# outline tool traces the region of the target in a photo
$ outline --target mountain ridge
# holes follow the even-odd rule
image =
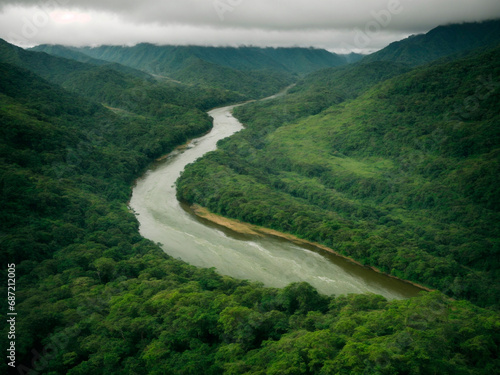
[[[454,300],[437,291],[404,300],[389,301],[375,294],[322,296],[307,283],[294,283],[280,289],[217,274],[213,269],[196,268],[165,254],[159,246],[140,236],[138,222],[127,206],[132,183],[152,161],[192,137],[210,130],[211,120],[202,109],[241,98],[221,90],[175,84],[165,88],[101,66],[71,73],[72,64],[33,52],[31,66],[63,84],[57,84],[23,67],[0,61],[0,184],[2,261],[10,266],[0,270],[5,281],[16,271],[16,373],[85,374],[360,374],[495,374],[500,366],[500,316],[498,312],[498,224],[500,154],[498,150],[500,48],[451,62],[436,62],[410,71],[405,64],[376,62],[323,70],[304,78],[291,93],[278,99],[240,107],[234,112],[247,128],[219,144],[220,150],[191,165],[183,178],[199,174],[198,179],[178,182],[180,193],[195,201],[207,198],[214,210],[227,215],[232,211],[248,220],[271,221],[285,231],[296,228],[305,237],[320,238],[365,263],[378,261],[384,271],[409,279],[424,279],[430,284],[438,283]],[[130,112],[108,110],[94,101],[102,91],[129,96]],[[194,66],[217,73],[229,69],[228,75],[238,71],[201,60],[192,60]],[[262,72],[242,72],[242,77],[257,79]],[[484,309],[464,299],[475,300],[479,294]],[[56,61],[67,71],[58,78]],[[8,361],[1,361],[0,370],[8,374]],[[21,64],[15,53],[4,58]],[[1,334],[12,332],[6,323]],[[216,173],[205,183],[215,165]],[[413,209],[419,216],[407,216]]]
[[[350,54],[345,56],[332,53],[322,49],[292,47],[288,48],[282,47],[275,48],[269,47],[264,48],[256,47],[210,47],[189,45],[183,46],[165,45],[161,46],[148,43],[140,43],[132,47],[116,46],[82,47],[73,49],[94,58],[116,62],[155,74],[167,73],[171,74],[180,68],[183,62],[190,56],[194,56],[211,63],[238,70],[253,70],[272,69],[284,72],[298,74],[304,74],[323,67],[344,65],[355,60],[359,56]],[[35,47],[35,50],[43,50],[49,47],[43,45]]]
[[[217,78],[223,68],[212,70],[210,77],[196,76],[185,76],[187,83],[176,82],[163,77],[154,77],[148,73],[116,63],[93,59],[70,49],[55,47],[49,51],[57,55],[31,49],[25,50],[0,39],[0,61],[13,64],[31,71],[51,82],[60,85],[68,90],[105,105],[135,112],[155,111],[162,106],[162,100],[190,106],[187,97],[202,99],[194,104],[205,110],[219,105],[269,95],[291,83],[291,77],[282,73],[268,72],[262,73],[263,79],[258,80],[252,77],[253,73],[232,70],[221,79]],[[201,78],[213,79],[214,85],[202,84]],[[241,90],[243,94],[227,89],[229,88]]]
[[[76,62],[85,60],[85,55],[89,60],[85,63],[117,70],[125,74],[131,75],[127,70],[136,71],[155,79],[179,83],[192,86],[198,86],[210,89],[215,88],[226,91],[232,91],[235,97],[239,97],[241,100],[271,95],[276,91],[289,85],[294,79],[293,75],[281,69],[240,70],[206,61],[190,53],[189,49],[183,48],[177,53],[168,56],[162,55],[159,60],[150,60],[151,53],[156,54],[157,50],[151,50],[152,45],[146,44],[136,46],[140,51],[135,50],[132,55],[117,59],[104,60],[99,57],[95,58],[84,53],[86,49],[71,48],[54,45],[43,45],[24,52],[39,53],[52,53],[57,57],[62,56]],[[136,64],[130,60],[139,52],[141,64]],[[115,50],[122,51],[122,47],[115,46],[106,51],[113,54]],[[166,71],[159,66],[169,66],[170,70]],[[257,75],[263,79],[257,79],[253,77]],[[205,68],[200,70],[200,64]],[[176,74],[171,73],[173,68]],[[149,61],[145,66],[144,61]]]
[[[390,61],[408,64],[413,67],[425,64],[444,57],[462,53],[482,47],[494,47],[500,43],[500,19],[481,22],[465,22],[461,24],[451,24],[437,27],[424,34],[413,35],[405,39],[391,43],[386,47],[381,50],[367,56],[360,61],[364,62],[372,62],[377,60],[384,61]]]

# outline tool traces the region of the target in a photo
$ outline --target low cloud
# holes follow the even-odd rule
[[[289,46],[314,46],[338,51],[347,47],[359,51],[369,52],[382,48],[390,42],[415,33],[425,32],[441,24],[486,20],[500,17],[500,0],[354,0],[349,2],[334,0],[163,0],[8,0],[0,2],[0,37],[17,44],[32,45],[43,43],[56,43],[76,45],[115,44],[134,44],[140,42],[167,44]],[[369,33],[369,42],[356,43],[360,32]]]

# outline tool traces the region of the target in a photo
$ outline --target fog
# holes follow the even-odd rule
[[[349,2],[336,0],[160,0],[21,0],[9,1],[0,1],[0,38],[21,46],[29,46],[46,43],[82,46],[106,44],[131,45],[141,42],[164,44],[226,45],[289,46],[317,47],[339,52],[351,51],[369,53],[384,47],[391,42],[413,34],[422,33],[442,24],[487,20],[500,17],[500,0],[353,0]]]

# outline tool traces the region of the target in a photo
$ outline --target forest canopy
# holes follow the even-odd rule
[[[137,219],[127,206],[132,183],[152,161],[213,127],[205,109],[242,100],[242,94],[225,87],[211,87],[211,76],[201,85],[185,85],[116,66],[72,60],[18,49],[4,42],[0,44],[0,194],[2,213],[0,232],[2,264],[16,264],[16,369],[2,361],[0,371],[21,374],[333,374],[493,374],[499,367],[500,323],[498,305],[498,152],[498,50],[411,71],[407,65],[378,63],[322,70],[302,79],[286,98],[243,106],[234,113],[248,128],[220,145],[220,149],[189,167],[178,184],[180,198],[201,204],[218,213],[278,229],[321,242],[367,264],[378,265],[383,271],[441,289],[411,299],[390,301],[374,294],[323,296],[307,283],[295,283],[280,289],[220,275],[213,269],[197,268],[165,254],[159,245],[140,237]],[[270,90],[278,91],[290,83],[290,77],[277,74],[263,86],[263,72],[245,75],[259,97]],[[479,77],[491,83],[481,92],[480,112],[460,105],[475,94]],[[3,347],[8,349],[8,326],[2,326]],[[221,178],[208,183],[215,168]],[[465,110],[444,115],[457,106]],[[6,267],[2,269],[2,279],[7,280]]]

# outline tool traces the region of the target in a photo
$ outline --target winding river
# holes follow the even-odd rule
[[[262,282],[265,286],[282,287],[297,281],[306,281],[325,294],[342,294],[371,292],[382,295],[389,299],[409,298],[416,295],[421,289],[396,279],[391,278],[309,245],[299,245],[287,240],[271,236],[244,235],[216,225],[194,215],[190,209],[176,200],[175,182],[187,164],[191,163],[206,153],[215,149],[217,141],[229,136],[244,128],[231,114],[234,105],[213,110],[208,113],[214,120],[214,126],[211,132],[190,142],[185,148],[175,151],[157,163],[136,182],[130,203],[130,207],[138,217],[141,235],[162,245],[163,250],[172,257],[181,259],[190,264],[201,267],[214,267],[219,273],[237,278]]]

